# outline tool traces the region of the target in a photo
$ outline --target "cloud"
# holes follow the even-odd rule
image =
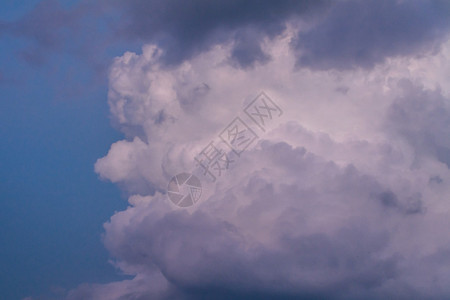
[[[64,62],[74,59],[87,65],[88,68],[104,78],[107,67],[110,62],[110,52],[121,47],[122,40],[113,37],[114,28],[112,20],[116,15],[109,6],[85,1],[81,1],[68,5],[55,0],[45,0],[37,3],[32,10],[26,12],[22,17],[12,21],[0,21],[0,36],[8,36],[20,42],[11,46],[17,57],[34,67],[42,67],[48,65],[58,59],[64,58]],[[62,65],[58,60],[57,65]],[[132,44],[128,41],[128,47]]]
[[[93,66],[103,70],[105,49],[124,41],[145,43],[141,53],[127,52],[114,60],[110,68],[108,100],[113,123],[126,137],[112,144],[107,154],[96,162],[95,170],[102,178],[118,184],[129,196],[129,208],[113,215],[105,225],[104,242],[116,267],[134,279],[102,284],[84,284],[69,292],[68,299],[278,299],[445,298],[449,297],[449,208],[448,201],[450,174],[450,88],[448,26],[449,7],[446,2],[392,1],[132,1],[117,3],[112,7],[104,2],[94,5],[84,2],[65,10],[56,1],[44,1],[17,22],[0,22],[0,33],[26,39],[31,43],[18,54],[30,64],[42,65],[50,54],[63,53],[81,57]],[[230,123],[262,89],[283,108],[283,117],[267,132],[258,131],[258,143],[246,150],[214,184],[204,184],[203,199],[193,207],[185,210],[174,208],[164,192],[172,175],[195,169],[194,157]]]
[[[29,44],[26,48],[18,51],[18,55],[31,65],[40,66],[44,64],[50,55],[64,53],[83,59],[95,68],[103,68],[105,51],[121,45],[125,42],[133,44],[137,41],[152,42],[164,49],[164,61],[168,64],[179,64],[184,60],[225,41],[236,40],[236,45],[232,57],[239,66],[248,67],[259,61],[266,61],[269,57],[261,51],[260,44],[265,37],[271,38],[281,33],[285,28],[285,23],[292,18],[308,14],[308,18],[328,5],[328,1],[313,1],[307,0],[297,1],[285,0],[275,3],[271,1],[215,1],[214,3],[202,1],[144,1],[110,2],[104,1],[96,3],[82,1],[64,8],[58,0],[47,0],[38,3],[35,8],[16,21],[8,22],[0,22],[0,33],[27,40]]]
[[[409,81],[403,81],[399,83],[405,91],[405,95],[394,102],[388,112],[389,121],[392,131],[409,142],[414,148],[418,156],[429,155],[450,166],[450,108],[449,99],[442,96],[441,91],[425,91],[420,87],[415,86]]]
[[[27,13],[20,20],[9,22],[3,22],[2,34],[8,34],[15,37],[24,38],[30,41],[26,48],[19,51],[18,53],[21,58],[32,65],[43,65],[47,58],[48,52],[60,52],[64,47],[65,42],[69,36],[74,37],[76,32],[79,28],[80,23],[82,16],[89,10],[84,5],[72,10],[64,10],[61,6],[59,1],[49,1],[43,1],[37,4],[34,9]]]
[[[373,1],[279,1],[275,3],[271,1],[217,1],[213,3],[197,1],[167,1],[163,3],[148,1],[133,1],[123,4],[120,10],[124,11],[128,21],[123,34],[157,44],[165,50],[163,59],[170,64],[176,64],[216,45],[231,40],[237,42],[231,56],[242,67],[250,67],[257,61],[261,62],[268,61],[267,53],[262,52],[260,45],[265,38],[272,38],[281,34],[286,27],[286,23],[294,22],[300,31],[292,46],[297,50],[298,66],[316,69],[346,69],[358,67],[370,68],[390,57],[409,55],[421,55],[427,52],[436,51],[448,34],[450,7],[445,1]]]
[[[357,67],[370,68],[390,57],[410,55],[421,55],[436,51],[448,34],[450,9],[447,1],[378,1],[370,1],[337,1],[320,22],[310,30],[299,33],[294,45],[299,52],[298,65],[315,69],[349,69]]]
[[[317,13],[329,6],[329,1],[312,1],[306,0],[298,1],[284,0],[275,2],[271,1],[227,1],[223,0],[211,2],[205,1],[185,1],[173,0],[161,2],[157,1],[136,1],[122,2],[120,10],[125,12],[126,26],[121,34],[156,43],[164,49],[164,59],[166,63],[177,64],[203,51],[208,50],[215,45],[234,39],[236,43],[232,56],[241,66],[246,67],[257,61],[267,61],[267,55],[263,53],[259,44],[267,37],[271,38],[282,33],[288,20],[300,17],[311,18]]]
[[[68,299],[247,299],[307,299],[314,298],[341,299],[382,298],[412,299],[417,298],[439,299],[449,296],[448,268],[450,239],[446,229],[450,224],[448,199],[450,174],[446,153],[448,149],[449,91],[431,86],[449,80],[438,69],[446,66],[450,57],[447,42],[435,56],[392,58],[370,70],[316,71],[295,68],[297,57],[290,43],[299,31],[289,26],[281,35],[261,42],[261,47],[272,59],[248,68],[239,68],[233,61],[234,42],[230,41],[215,46],[174,67],[167,68],[164,49],[154,45],[145,45],[141,55],[129,52],[115,60],[110,70],[109,103],[114,124],[126,134],[126,139],[113,144],[107,155],[97,161],[95,168],[101,177],[117,183],[130,194],[128,209],[115,214],[105,226],[104,243],[120,270],[134,279],[104,284],[85,284],[70,292]],[[262,89],[284,109],[283,118],[266,133],[259,132],[259,142],[249,149],[212,185],[205,184],[203,199],[190,209],[175,209],[164,193],[171,176],[195,168],[194,158]],[[436,74],[432,83],[426,74]]]
[[[334,2],[325,0],[315,1],[306,0],[298,1],[285,0],[279,1],[184,1],[180,0],[158,1],[147,1],[137,0],[110,3],[105,1],[94,4],[83,1],[65,9],[58,1],[48,0],[39,3],[33,10],[17,21],[0,23],[0,33],[27,39],[31,44],[17,54],[32,65],[42,65],[51,54],[58,53],[68,53],[84,60],[97,69],[105,69],[104,54],[125,42],[134,45],[138,42],[155,44],[164,51],[161,59],[165,64],[174,66],[220,44],[231,43],[233,48],[230,58],[238,67],[251,68],[256,64],[268,62],[272,57],[262,49],[266,39],[272,39],[281,35],[287,27],[294,26],[298,32],[291,45],[296,50],[297,66],[320,70],[334,69],[371,68],[391,57],[423,55],[432,52],[436,53],[448,34],[450,7],[446,1],[367,1],[343,0]]]

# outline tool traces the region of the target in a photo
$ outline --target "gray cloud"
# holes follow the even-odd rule
[[[88,68],[104,78],[107,66],[110,62],[110,58],[107,54],[107,48],[120,47],[121,40],[113,38],[111,18],[113,14],[110,7],[86,1],[81,1],[72,5],[68,8],[63,7],[60,1],[54,0],[39,1],[34,8],[19,19],[14,21],[0,21],[0,35],[7,35],[26,41],[25,45],[15,49],[16,56],[33,66],[42,66],[47,63],[55,61],[55,57],[73,58],[85,64]]]
[[[444,1],[374,1],[339,1],[332,3],[325,1],[215,1],[214,3],[198,1],[175,1],[157,2],[131,1],[123,5],[124,11],[128,12],[129,22],[123,34],[149,41],[156,42],[166,50],[165,61],[171,63],[177,63],[228,39],[235,39],[237,43],[232,58],[243,67],[247,67],[258,61],[263,62],[268,59],[259,46],[263,38],[278,35],[283,31],[287,22],[301,18],[310,24],[305,27],[300,25],[300,32],[293,45],[298,51],[298,66],[318,69],[347,69],[356,67],[371,68],[388,57],[407,55],[418,55],[435,51],[448,33],[449,26],[450,6]],[[250,30],[252,35],[245,34]]]
[[[424,155],[434,157],[445,164],[450,168],[450,100],[442,95],[441,91],[437,90],[424,90],[423,87],[418,86],[407,80],[399,82],[405,94],[393,103],[388,112],[387,129],[404,139],[414,147],[418,161]]]
[[[236,47],[231,58],[240,66],[247,67],[252,65],[257,61],[263,62],[269,58],[261,49],[260,44],[263,38],[276,36],[284,30],[286,21],[295,16],[310,14],[325,6],[328,1],[317,1],[305,0],[299,1],[285,0],[276,2],[270,1],[181,1],[177,0],[163,1],[144,1],[138,0],[123,2],[114,2],[104,1],[100,3],[81,2],[65,10],[57,0],[47,0],[39,3],[33,10],[17,21],[0,23],[0,31],[19,37],[24,37],[33,42],[35,48],[25,49],[20,53],[21,57],[31,64],[40,65],[45,61],[48,51],[80,53],[85,59],[91,58],[91,63],[98,63],[99,58],[92,60],[91,56],[99,54],[91,49],[102,48],[104,43],[117,45],[123,42],[137,41],[158,43],[165,51],[164,61],[169,64],[177,64],[222,42],[236,40]],[[77,47],[76,49],[67,49],[67,44]],[[85,46],[88,38],[91,48]]]
[[[315,1],[306,0],[298,1],[287,0],[279,1],[182,1],[178,0],[160,1],[147,1],[137,0],[122,2],[80,3],[69,9],[63,9],[57,1],[50,0],[39,3],[35,9],[18,21],[1,25],[0,31],[33,40],[34,46],[19,53],[21,57],[32,64],[43,64],[47,55],[47,50],[70,53],[81,56],[98,69],[104,64],[100,56],[108,45],[118,45],[122,43],[150,42],[158,44],[165,52],[161,58],[166,64],[175,65],[209,49],[215,45],[227,42],[234,43],[234,49],[231,53],[231,62],[240,67],[246,68],[267,61],[271,57],[261,48],[262,40],[280,35],[290,22],[301,31],[291,45],[297,50],[297,66],[318,69],[348,69],[357,67],[371,68],[388,57],[425,54],[437,50],[449,30],[450,7],[446,1],[365,1],[345,0],[333,2],[325,0]]]
[[[223,0],[211,2],[207,1],[181,1],[177,0],[163,1],[147,1],[135,0],[122,3],[121,10],[125,11],[128,19],[123,35],[157,43],[166,50],[164,58],[169,64],[178,63],[210,48],[216,44],[235,39],[237,43],[235,49],[232,53],[232,58],[242,66],[247,67],[257,61],[266,61],[268,56],[260,49],[260,42],[265,37],[273,37],[281,33],[285,28],[286,22],[293,17],[304,16],[310,17],[329,5],[329,1],[312,1],[308,0],[296,1],[287,0],[277,1],[227,1]]]
[[[49,0],[38,3],[33,10],[29,12],[17,21],[11,22],[4,22],[3,27],[3,33],[22,38],[30,39],[30,45],[18,53],[23,59],[32,65],[42,65],[50,52],[60,51],[63,49],[65,40],[69,37],[74,38],[79,28],[79,23],[83,14],[89,11],[88,7],[81,5],[72,10],[67,10],[63,9],[58,1]]]
[[[372,68],[375,64],[383,62],[385,58],[395,56],[428,54],[436,50],[449,32],[450,18],[450,4],[445,1],[395,1],[385,0],[355,1],[337,1],[317,25],[305,32],[301,32],[293,45],[299,52],[298,65],[315,69],[349,69],[357,67]]]

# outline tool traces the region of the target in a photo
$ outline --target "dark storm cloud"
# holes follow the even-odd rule
[[[263,38],[276,36],[282,32],[287,21],[302,16],[315,17],[320,16],[320,21],[311,22],[309,30],[302,30],[293,45],[298,51],[298,65],[318,69],[349,69],[355,67],[371,68],[376,64],[384,61],[386,57],[421,54],[435,50],[448,32],[450,15],[450,5],[443,1],[339,1],[332,4],[326,1],[179,1],[131,1],[123,5],[129,19],[124,34],[145,40],[157,41],[167,52],[165,58],[168,63],[177,63],[211,47],[215,44],[233,38],[236,42],[232,59],[243,67],[251,66],[255,61],[265,62],[269,57],[261,50],[260,43]]]
[[[33,65],[42,65],[51,51],[66,52],[82,56],[93,64],[100,63],[101,58],[94,59],[99,48],[123,42],[133,42],[138,41],[156,43],[165,50],[164,61],[169,64],[177,64],[219,43],[226,41],[235,41],[235,47],[230,60],[243,67],[252,66],[256,61],[263,62],[269,59],[259,46],[263,38],[276,36],[284,30],[286,21],[293,17],[301,15],[311,16],[319,9],[327,7],[329,1],[323,0],[318,1],[306,0],[258,1],[254,0],[248,1],[182,1],[178,0],[160,1],[134,1],[90,3],[84,0],[68,8],[63,8],[57,0],[41,1],[34,9],[17,21],[0,24],[0,33],[7,33],[17,37],[25,38],[32,42],[30,46],[18,53],[21,58]]]
[[[79,53],[93,64],[100,63],[100,58],[94,59],[99,48],[123,42],[147,42],[156,43],[166,51],[162,59],[170,65],[179,63],[209,49],[214,45],[225,42],[233,42],[234,48],[231,54],[231,62],[246,69],[258,62],[264,63],[271,58],[260,48],[263,38],[272,38],[282,33],[289,21],[302,19],[306,24],[292,45],[298,52],[298,65],[315,69],[349,69],[355,67],[370,68],[383,61],[386,57],[421,54],[437,49],[449,29],[450,3],[442,1],[342,1],[332,2],[324,0],[241,1],[233,0],[206,1],[194,0],[143,1],[103,2],[94,4],[82,2],[68,9],[62,8],[59,2],[50,0],[39,3],[35,9],[16,22],[0,25],[0,34],[2,30],[32,40],[35,45],[20,52],[20,57],[33,64],[42,64],[48,50],[62,50]],[[72,49],[66,49],[69,43]]]
[[[335,4],[315,27],[308,31],[300,33],[293,45],[299,52],[298,65],[315,69],[350,69],[356,67],[370,68],[378,63],[383,62],[385,58],[395,56],[423,54],[436,50],[448,32],[450,21],[450,3],[445,1],[415,1],[368,0],[370,1],[340,1]]]
[[[122,3],[122,7],[128,18],[128,22],[122,34],[148,41],[157,41],[167,52],[165,58],[166,62],[177,63],[209,48],[213,45],[233,38],[237,39],[232,58],[242,66],[246,67],[257,61],[264,61],[268,59],[267,55],[260,49],[260,43],[263,37],[274,37],[282,32],[288,19],[302,15],[310,15],[328,6],[328,1],[295,1],[291,0],[273,1],[268,0],[260,1],[255,0],[245,1],[228,0],[210,1],[182,1],[178,0],[160,1],[147,1],[135,0]]]
[[[260,46],[259,37],[260,39],[260,34],[257,32],[248,31],[242,32],[243,31],[236,33],[235,40],[235,44],[231,55],[232,60],[240,66],[245,68],[253,65],[255,61],[264,62],[270,59],[270,56],[263,52]]]

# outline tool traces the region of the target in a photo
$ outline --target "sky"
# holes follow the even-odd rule
[[[0,199],[2,206],[0,221],[0,298],[5,299],[382,299],[447,299],[450,295],[450,4],[446,1],[392,0],[282,1],[231,0],[105,1],[3,1],[0,5]]]

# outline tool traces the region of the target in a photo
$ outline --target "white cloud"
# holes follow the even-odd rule
[[[435,84],[446,85],[449,53],[447,45],[436,56],[411,59],[392,59],[372,70],[328,71],[295,70],[295,57],[289,46],[293,32],[289,28],[283,36],[263,44],[273,60],[250,69],[237,69],[228,63],[232,45],[220,45],[176,67],[166,68],[159,63],[160,50],[154,46],[144,46],[142,55],[127,53],[116,59],[111,69],[109,101],[114,121],[129,139],[114,143],[106,156],[98,160],[95,167],[100,176],[120,184],[131,194],[129,209],[115,214],[105,226],[105,244],[121,270],[137,277],[131,280],[103,285],[85,285],[70,293],[72,298],[107,299],[186,298],[202,295],[219,298],[258,296],[321,296],[330,298],[393,297],[440,297],[450,294],[449,269],[449,190],[450,172],[445,160],[434,149],[450,149],[447,134],[450,115],[447,89],[428,91]],[[194,168],[194,158],[242,109],[262,89],[284,109],[282,124],[263,136],[257,146],[243,153],[231,169],[222,175],[207,197],[189,210],[174,209],[163,192],[171,176]],[[413,117],[420,103],[432,105],[417,121],[418,130],[401,131],[404,126],[414,124],[415,120],[405,120],[392,113],[392,109]],[[442,139],[429,146],[414,143],[414,138],[430,136]],[[442,112],[437,119],[435,107]]]

